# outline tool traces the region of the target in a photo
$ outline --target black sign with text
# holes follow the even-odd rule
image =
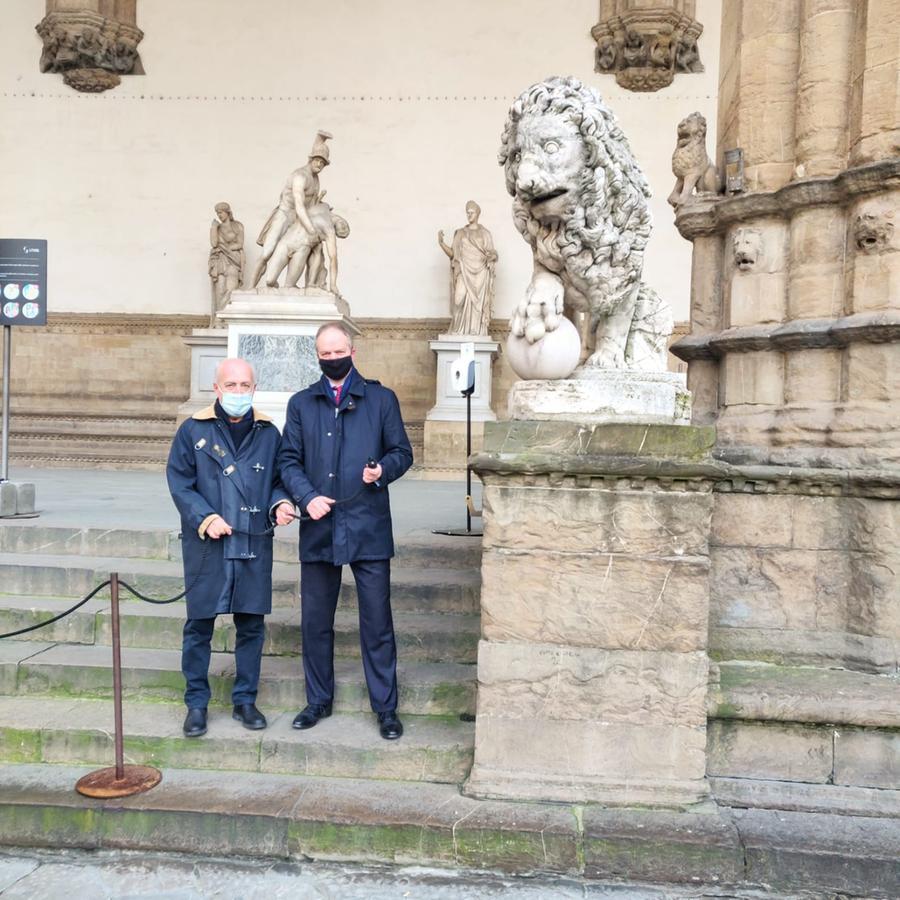
[[[46,326],[47,316],[47,241],[43,239],[0,239],[0,325],[21,326]]]

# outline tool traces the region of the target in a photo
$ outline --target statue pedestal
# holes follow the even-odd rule
[[[497,420],[491,405],[492,377],[492,363],[500,345],[485,335],[445,335],[428,343],[437,356],[436,402],[426,417],[424,432],[424,461],[427,468],[464,470],[466,466],[466,398],[452,386],[451,368],[454,360],[458,358],[462,343],[475,343],[475,390],[471,399],[472,432],[473,450],[481,448],[484,423]]]
[[[586,424],[605,423],[669,424],[686,425],[691,422],[691,395],[686,386],[685,373],[622,371],[581,366],[570,378],[551,381],[532,380],[516,382],[510,391],[508,405],[510,419],[527,420],[559,420]]]
[[[321,374],[315,349],[315,333],[324,322],[341,321],[356,335],[360,331],[351,319],[349,305],[341,296],[316,288],[262,288],[256,290],[235,290],[228,303],[218,314],[218,319],[227,325],[227,356],[245,358],[256,369],[257,385],[254,406],[272,417],[279,428],[283,430],[287,403],[292,395],[320,378]]]
[[[716,464],[710,456],[715,429],[673,425],[599,424],[588,426],[566,421],[512,421],[486,424],[483,450],[472,465],[484,484],[484,526],[475,757],[465,793],[479,797],[670,807],[694,805],[708,796],[705,774],[708,677],[709,538]]]
[[[227,332],[220,328],[192,329],[190,336],[183,338],[184,342],[191,350],[191,369],[190,398],[178,408],[179,419],[184,419],[212,403],[216,399],[212,388],[215,378],[215,372],[218,365],[227,355]]]

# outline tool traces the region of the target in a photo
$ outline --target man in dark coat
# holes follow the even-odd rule
[[[166,471],[169,489],[181,517],[184,576],[187,587],[187,618],[183,632],[182,667],[186,682],[185,701],[188,710],[184,725],[185,736],[196,737],[206,733],[209,695],[208,670],[215,619],[218,614],[232,614],[236,630],[235,658],[236,672],[232,695],[233,717],[251,730],[266,728],[266,719],[255,706],[265,630],[263,617],[271,611],[272,573],[272,533],[266,533],[272,520],[281,526],[293,520],[293,506],[277,475],[276,460],[281,438],[270,418],[251,407],[256,378],[250,365],[242,359],[225,359],[217,368],[214,389],[217,399],[213,405],[202,410],[181,424],[172,443]]]
[[[334,618],[344,564],[349,564],[356,580],[363,664],[372,710],[378,715],[380,732],[385,739],[399,739],[403,730],[397,714],[396,649],[390,603],[390,559],[394,553],[388,485],[405,473],[413,459],[396,395],[377,381],[363,378],[353,366],[352,334],[340,323],[327,323],[319,329],[315,344],[323,378],[290,398],[278,467],[283,484],[296,504],[306,515],[300,525],[301,621],[304,672],[308,705],[293,719],[294,728],[312,728],[321,718],[331,715],[334,692]]]

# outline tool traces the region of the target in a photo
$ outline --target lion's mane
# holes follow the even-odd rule
[[[552,77],[523,91],[511,106],[503,133],[498,159],[504,165],[507,190],[514,198],[518,165],[510,150],[521,119],[530,113],[562,115],[578,128],[586,149],[586,158],[580,186],[581,196],[574,214],[562,224],[556,236],[556,243],[566,273],[590,287],[592,313],[595,305],[606,306],[617,299],[620,291],[640,280],[644,252],[652,227],[648,203],[650,189],[613,114],[603,103],[598,93],[573,77]],[[523,236],[533,247],[541,227],[518,198],[514,204],[514,221]]]

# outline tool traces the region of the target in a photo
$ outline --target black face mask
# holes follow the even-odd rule
[[[330,379],[334,381],[339,381],[346,377],[353,365],[352,356],[349,355],[344,357],[328,359],[319,358],[318,362],[323,373]]]

